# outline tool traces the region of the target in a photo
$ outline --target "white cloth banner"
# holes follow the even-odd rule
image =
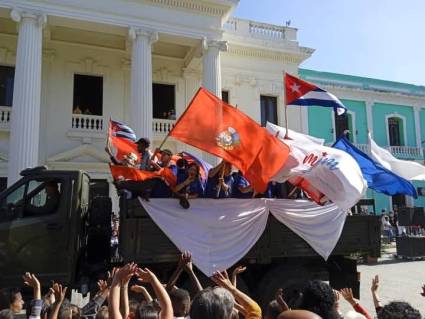
[[[394,173],[408,180],[418,180],[425,181],[425,166],[413,161],[400,160],[396,158],[387,150],[378,146],[375,141],[371,137],[369,132],[368,138],[371,151],[371,155],[372,159],[379,163],[386,168],[390,170]]]
[[[228,269],[245,256],[258,240],[264,231],[270,210],[277,219],[305,240],[318,254],[327,259],[337,243],[345,221],[345,212],[333,204],[322,207],[310,201],[304,200],[270,199],[190,199],[190,208],[186,210],[180,207],[176,199],[152,199],[148,202],[140,201],[152,219],[177,247],[181,251],[191,251],[194,264],[207,276],[211,276],[214,271]]]
[[[347,215],[345,211],[339,208],[334,204],[329,204],[324,206],[312,205],[311,201],[289,200],[284,200],[283,204],[281,199],[267,199],[269,210],[276,219],[302,238],[320,255],[326,260],[332,252],[338,241],[342,232],[345,221]]]

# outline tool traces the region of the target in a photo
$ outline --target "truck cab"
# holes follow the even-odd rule
[[[62,282],[71,282],[75,276],[76,266],[85,243],[85,222],[89,204],[89,176],[81,171],[58,171],[48,170],[42,167],[28,169],[21,172],[21,179],[0,194],[0,280],[1,286],[12,286],[21,282],[21,275],[27,271],[37,273],[42,281],[53,279]]]

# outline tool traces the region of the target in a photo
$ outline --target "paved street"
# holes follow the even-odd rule
[[[372,278],[378,273],[380,277],[380,290],[379,294],[383,304],[395,300],[407,301],[420,310],[422,315],[425,316],[425,297],[420,296],[421,287],[425,282],[425,260],[419,261],[409,261],[394,259],[391,254],[395,249],[392,249],[380,259],[377,265],[361,265],[357,268],[361,273],[361,304],[369,310],[374,312],[373,302],[371,296],[370,289]],[[343,300],[341,306],[344,312],[350,310],[350,306]]]

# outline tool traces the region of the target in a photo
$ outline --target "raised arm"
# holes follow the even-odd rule
[[[202,290],[203,288],[199,280],[194,272],[193,267],[192,260],[192,256],[190,252],[185,252],[183,255],[184,269],[189,276],[190,280],[191,280],[194,291],[195,295],[196,294]]]
[[[109,294],[109,302],[108,307],[109,311],[109,315],[111,319],[122,319],[123,315],[120,311],[121,288],[123,287],[123,281],[125,281],[128,276],[132,276],[136,270],[138,266],[133,263],[127,264],[122,268],[115,272]]]
[[[237,287],[237,276],[242,273],[245,272],[246,268],[247,267],[241,266],[237,266],[233,271],[232,273],[231,280],[233,286],[236,287]]]
[[[24,284],[32,288],[33,290],[33,299],[31,302],[31,313],[29,317],[31,319],[40,319],[40,316],[42,308],[43,302],[41,298],[41,286],[39,281],[35,275],[28,272],[23,276]]]
[[[373,319],[373,318],[366,309],[364,309],[354,297],[351,288],[342,288],[340,292],[341,294],[348,303],[350,303],[354,310],[359,313],[363,315],[368,319]]]
[[[382,305],[380,301],[380,299],[378,295],[379,283],[379,277],[377,274],[372,280],[372,284],[371,289],[374,305],[375,308],[377,313],[382,309]]]
[[[229,279],[226,271],[222,272],[223,273],[217,272],[213,274],[212,279],[217,285],[230,291],[234,297],[236,302],[242,307],[241,311],[245,319],[261,319],[262,316],[261,309],[255,301],[232,285],[231,281]]]
[[[180,254],[176,269],[175,269],[168,282],[166,286],[166,291],[172,291],[184,268],[184,257],[183,259],[184,254],[185,253],[181,254]]]
[[[148,268],[143,269],[137,268],[136,274],[140,281],[147,283],[151,285],[154,291],[157,298],[158,298],[161,310],[160,313],[160,319],[173,319],[173,310],[171,301],[167,292],[163,286],[157,278],[154,273],[152,273]]]
[[[49,319],[57,319],[58,317],[59,311],[62,304],[65,298],[67,287],[62,287],[62,285],[57,283],[54,283],[50,289],[50,290],[53,294],[55,298],[55,301],[51,310],[49,317]]]

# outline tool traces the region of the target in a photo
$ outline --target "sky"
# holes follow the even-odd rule
[[[286,20],[291,20],[291,27],[298,28],[298,40],[301,46],[309,47],[316,50],[311,57],[301,65],[302,68],[361,76],[420,85],[425,85],[425,0],[241,0],[232,16],[279,25],[284,25]]]

